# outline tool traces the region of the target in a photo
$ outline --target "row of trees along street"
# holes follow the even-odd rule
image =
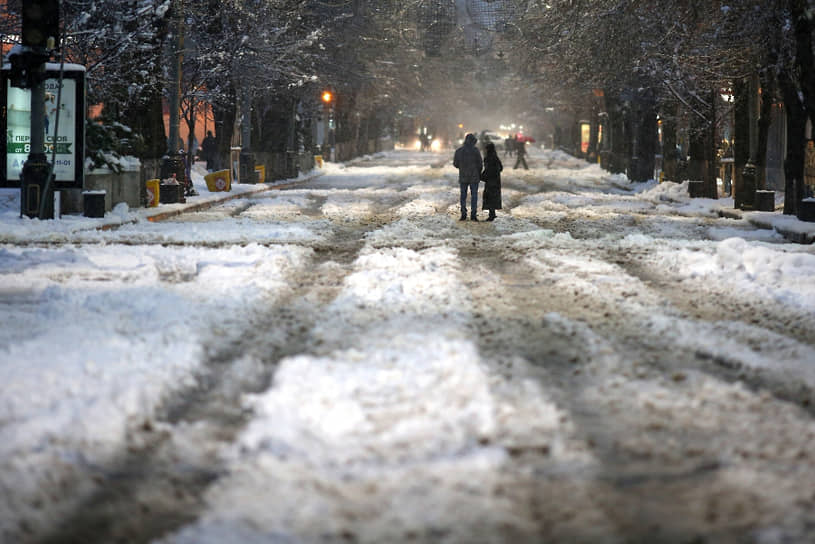
[[[733,114],[734,194],[737,206],[753,204],[753,190],[763,188],[772,107],[786,113],[785,213],[795,213],[803,191],[804,151],[810,118],[815,107],[815,78],[812,43],[813,2],[806,0],[691,1],[682,3],[666,1],[632,1],[567,2],[542,2],[535,14],[529,12],[520,24],[526,71],[566,107],[581,107],[592,112],[592,137],[590,151],[596,151],[597,127],[603,122],[610,135],[605,164],[614,172],[626,171],[633,180],[649,179],[654,171],[654,152],[663,154],[665,179],[680,181],[684,179],[704,180],[704,196],[716,197],[716,154],[727,118]],[[677,171],[677,154],[672,152],[684,131],[688,140],[689,163],[684,174]],[[757,166],[754,186],[741,176],[749,160]],[[662,123],[663,150],[655,149],[658,118]],[[599,89],[604,101],[592,101],[588,88]],[[733,97],[725,108],[717,98],[724,92]],[[587,101],[576,105],[573,97],[583,95]]]
[[[334,140],[340,161],[375,150],[379,136],[396,133],[402,117],[433,121],[435,133],[451,141],[461,117],[498,112],[505,117],[522,118],[527,126],[566,135],[551,141],[601,163],[612,172],[625,172],[634,181],[650,180],[659,165],[666,180],[704,180],[702,195],[716,198],[717,156],[724,138],[732,142],[735,205],[752,206],[755,190],[763,187],[772,109],[786,114],[785,213],[795,213],[803,195],[803,169],[808,123],[815,108],[815,66],[812,41],[814,4],[812,0],[692,0],[680,3],[667,0],[598,0],[590,3],[571,0],[226,0],[129,0],[74,0],[61,3],[66,60],[88,67],[89,104],[103,104],[101,117],[89,123],[89,148],[119,147],[149,163],[168,152],[162,109],[174,88],[169,68],[179,45],[183,59],[179,108],[191,135],[203,112],[210,112],[222,165],[236,142],[267,160],[284,165],[267,169],[279,175],[291,174],[291,155],[310,157],[317,152],[313,128],[327,112],[319,97],[325,88],[333,91]],[[13,41],[19,29],[20,0],[8,0],[1,31],[5,42]],[[576,125],[582,119],[589,120],[590,136],[587,151],[576,145]],[[756,166],[755,181],[742,175],[749,162]]]

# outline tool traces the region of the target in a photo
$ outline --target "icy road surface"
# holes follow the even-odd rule
[[[324,176],[288,189],[263,192],[160,223],[137,222],[106,231],[14,223],[7,213],[0,225],[8,234],[26,228],[30,241],[0,245],[0,535],[1,542],[158,542],[162,544],[408,542],[433,543],[803,543],[815,540],[815,251],[740,221],[722,219],[687,199],[685,185],[635,185],[563,154],[534,152],[528,170],[504,171],[503,209],[494,223],[458,222],[458,177],[446,155],[394,152],[327,167]]]

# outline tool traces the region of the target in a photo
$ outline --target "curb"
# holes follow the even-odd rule
[[[292,180],[273,185],[263,184],[255,184],[261,188],[255,190],[232,194],[226,196],[222,198],[216,198],[203,202],[186,205],[182,205],[182,207],[149,215],[145,219],[151,222],[159,222],[174,217],[176,217],[184,213],[202,211],[222,203],[260,193],[276,190],[291,188],[322,176],[325,172],[319,172],[300,179]]]
[[[752,225],[758,228],[768,230],[774,230],[788,240],[792,242],[805,245],[812,244],[815,240],[815,224],[811,232],[804,232],[788,229],[774,225],[772,222],[753,216],[745,218],[742,210],[718,208],[717,212],[720,217],[738,220],[746,220]],[[765,212],[774,214],[776,212]]]

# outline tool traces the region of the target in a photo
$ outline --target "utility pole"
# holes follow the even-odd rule
[[[31,90],[31,96],[29,154],[21,172],[21,215],[43,219],[53,219],[54,214],[53,197],[53,186],[51,182],[52,165],[48,162],[45,150],[45,89],[46,63],[50,58],[50,52],[57,46],[59,33],[59,0],[26,0],[23,4],[22,33],[22,44],[14,47],[7,56],[12,67],[10,80],[13,86]]]
[[[256,182],[254,156],[251,150],[251,107],[252,101],[250,88],[248,83],[243,82],[240,88],[241,138],[241,148],[239,158],[239,181],[242,183],[252,184]]]

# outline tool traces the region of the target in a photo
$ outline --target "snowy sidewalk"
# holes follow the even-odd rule
[[[785,215],[778,210],[783,207],[784,193],[776,193],[776,212],[746,211],[736,208],[732,196],[718,199],[700,198],[690,198],[688,191],[688,181],[681,183],[664,182],[645,192],[660,199],[678,205],[675,212],[690,216],[710,217],[712,214],[721,217],[746,221],[758,228],[776,231],[785,238],[793,242],[805,244],[811,244],[815,239],[815,223],[802,221],[793,215]]]
[[[779,211],[771,212],[746,211],[730,208],[720,208],[720,214],[724,217],[732,217],[746,220],[758,228],[769,229],[774,230],[783,236],[788,240],[798,243],[805,244],[812,244],[815,240],[815,223],[802,221],[793,215],[783,215]]]
[[[64,215],[57,220],[39,220],[20,216],[20,190],[15,188],[7,189],[0,189],[0,243],[55,243],[72,241],[73,236],[81,232],[116,228],[126,224],[148,221],[152,222],[161,221],[188,212],[200,211],[227,201],[253,194],[286,188],[309,181],[324,174],[324,171],[316,169],[309,172],[301,173],[299,177],[258,184],[232,184],[230,192],[210,192],[204,179],[205,171],[199,162],[192,171],[193,184],[199,195],[186,198],[186,203],[160,204],[156,207],[132,209],[122,202],[118,204],[102,218],[91,218],[80,215]]]

